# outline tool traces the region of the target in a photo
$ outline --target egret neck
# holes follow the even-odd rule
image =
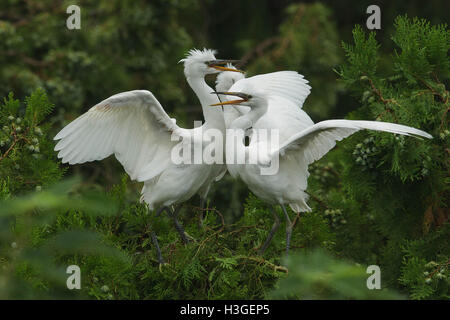
[[[268,106],[268,101],[264,98],[253,98],[259,100],[252,103],[251,110],[242,116],[239,117],[232,122],[230,126],[231,129],[241,129],[246,130],[252,127],[254,123],[255,123],[267,112]]]
[[[210,93],[214,90],[205,82],[204,77],[191,76],[187,76],[187,81],[192,89],[195,93],[200,101],[203,113],[205,120],[205,129],[215,128],[219,130],[223,133],[225,133],[225,125],[223,113],[221,106],[216,106],[212,107],[211,104],[218,103],[219,101],[217,95],[213,95]]]
[[[230,132],[226,133],[229,134],[226,145],[226,149],[227,163],[229,158],[233,164],[235,160],[239,164],[243,159],[246,164],[248,160],[248,147],[245,146],[245,131],[253,126],[267,111],[268,107],[268,101],[264,98],[257,98],[256,97],[257,101],[253,101],[250,111],[234,120],[231,124],[229,129],[232,131],[235,130],[242,130],[241,135],[240,135],[235,132]],[[242,138],[237,141],[234,140],[234,133],[236,136]]]

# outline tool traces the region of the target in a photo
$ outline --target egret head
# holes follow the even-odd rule
[[[228,91],[234,83],[244,78],[246,78],[245,77],[244,73],[239,72],[225,71],[219,74],[216,79],[216,90],[219,91]],[[237,70],[230,62],[226,67],[232,69]]]
[[[242,71],[236,69],[232,69],[225,66],[229,63],[237,62],[234,60],[224,60],[216,59],[214,50],[206,49],[201,50],[193,49],[188,52],[187,57],[179,61],[184,63],[184,72],[187,77],[195,77],[193,76],[203,77],[208,74],[213,74],[218,73],[222,71],[228,71],[232,72],[241,73]]]
[[[224,105],[241,105],[248,106],[254,109],[267,107],[268,94],[261,90],[247,83],[240,92],[226,92],[228,91],[220,92],[211,92],[214,94],[219,94],[237,97],[240,99],[235,99],[214,104],[211,106]]]

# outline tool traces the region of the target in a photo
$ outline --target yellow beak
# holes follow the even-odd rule
[[[213,106],[226,105],[235,104],[239,104],[247,100],[230,100],[232,101],[227,101],[214,104],[210,105]]]
[[[248,101],[248,100],[252,97],[248,95],[240,92],[211,92],[211,94],[216,94],[216,95],[220,94],[225,95],[230,95],[237,96],[243,99],[239,100],[236,100],[226,101],[210,105],[213,106],[227,105],[238,104]]]
[[[211,67],[218,70],[223,71],[228,71],[235,72],[246,73],[243,71],[238,69],[234,69],[226,67],[215,65],[211,65],[213,66],[209,66]]]

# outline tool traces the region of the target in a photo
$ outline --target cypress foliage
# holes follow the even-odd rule
[[[401,16],[395,20],[396,31],[391,38],[396,46],[387,67],[383,72],[379,72],[378,46],[373,32],[367,35],[358,26],[353,30],[354,45],[342,44],[349,62],[341,67],[339,74],[345,84],[361,102],[361,108],[351,113],[348,118],[362,118],[406,124],[430,132],[435,138],[430,141],[423,141],[379,133],[366,132],[355,135],[329,156],[342,166],[336,170],[340,174],[338,187],[343,189],[338,193],[345,196],[334,203],[348,216],[348,226],[339,237],[338,250],[350,257],[378,263],[382,268],[384,277],[389,284],[407,290],[413,298],[445,298],[448,293],[448,241],[449,237],[448,214],[448,162],[449,138],[448,123],[449,93],[446,88],[449,78],[449,32],[446,25],[431,26],[426,20]],[[359,247],[363,241],[374,257],[366,254],[362,256]],[[335,191],[329,189],[326,197],[330,197]]]

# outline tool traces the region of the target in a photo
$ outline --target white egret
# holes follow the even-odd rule
[[[248,86],[252,86],[263,89],[270,97],[266,112],[252,122],[245,131],[245,137],[249,137],[249,142],[252,146],[265,144],[269,145],[271,140],[271,130],[276,130],[279,135],[278,139],[282,141],[288,138],[300,130],[308,127],[314,124],[307,114],[301,108],[302,104],[310,92],[311,87],[308,85],[308,81],[301,75],[294,71],[282,71],[259,75],[251,77],[245,79],[244,74],[226,71],[219,74],[216,79],[216,91],[220,92],[224,92],[229,90],[238,91]],[[246,106],[234,105],[232,108],[224,108],[224,114],[226,127],[230,128],[233,121],[249,112],[250,108]],[[279,225],[279,220],[274,206],[271,206],[271,212],[275,221],[267,241],[262,246],[260,250],[260,255],[265,251]],[[267,136],[262,139],[260,135],[253,136],[252,131],[261,129],[266,130]],[[236,172],[234,164],[227,164],[228,170],[233,177],[240,175]],[[219,94],[220,101],[228,101],[230,96]],[[230,64],[228,68],[233,68]]]
[[[280,132],[280,144],[274,148],[266,141],[259,139],[250,142],[249,146],[245,146],[244,141],[238,141],[237,150],[228,150],[233,147],[231,141],[227,141],[227,153],[235,151],[245,154],[245,159],[258,159],[257,164],[235,164],[227,163],[228,170],[232,175],[240,177],[254,194],[264,201],[274,205],[280,205],[286,218],[286,254],[289,250],[292,228],[292,223],[284,205],[289,205],[295,213],[310,211],[310,207],[306,204],[307,198],[306,192],[308,174],[308,165],[324,156],[339,141],[360,130],[367,129],[405,135],[432,138],[428,133],[408,126],[383,122],[371,121],[337,120],[328,120],[314,124],[308,116],[310,125],[305,128],[285,128],[289,131],[298,131],[285,140]],[[230,88],[230,92],[216,92],[216,94],[236,96],[240,99],[217,103],[212,105],[238,105],[250,107],[250,111],[234,120],[229,129],[246,130],[255,124],[266,115],[269,109],[275,110],[278,103],[281,109],[287,107],[279,103],[289,103],[284,98],[290,96],[289,87],[282,91],[270,90],[264,90],[248,81],[238,86],[238,82]],[[268,166],[277,157],[279,161],[279,169],[274,175],[261,175],[261,169]],[[280,223],[277,217],[267,239],[261,248],[260,253],[264,253]],[[241,89],[236,93],[236,87]]]
[[[102,101],[74,120],[60,131],[54,139],[59,141],[55,147],[63,163],[76,164],[103,159],[114,154],[132,180],[143,181],[144,185],[141,194],[141,200],[147,203],[150,210],[160,207],[167,207],[184,202],[197,193],[205,198],[211,182],[224,170],[224,164],[175,164],[171,158],[171,150],[180,141],[173,141],[172,136],[179,137],[182,143],[190,144],[192,150],[196,146],[203,147],[211,141],[207,133],[211,127],[225,133],[225,126],[221,107],[210,107],[210,105],[219,102],[218,97],[210,94],[212,90],[205,81],[205,75],[228,70],[224,65],[234,60],[217,60],[212,50],[191,50],[185,59],[180,60],[184,63],[184,71],[187,81],[201,102],[205,121],[201,127],[186,129],[179,127],[174,119],[170,118],[159,102],[149,90],[137,90],[119,93]],[[176,212],[171,213],[178,231],[181,226],[177,225]],[[180,232],[184,242],[188,241],[184,232]]]

